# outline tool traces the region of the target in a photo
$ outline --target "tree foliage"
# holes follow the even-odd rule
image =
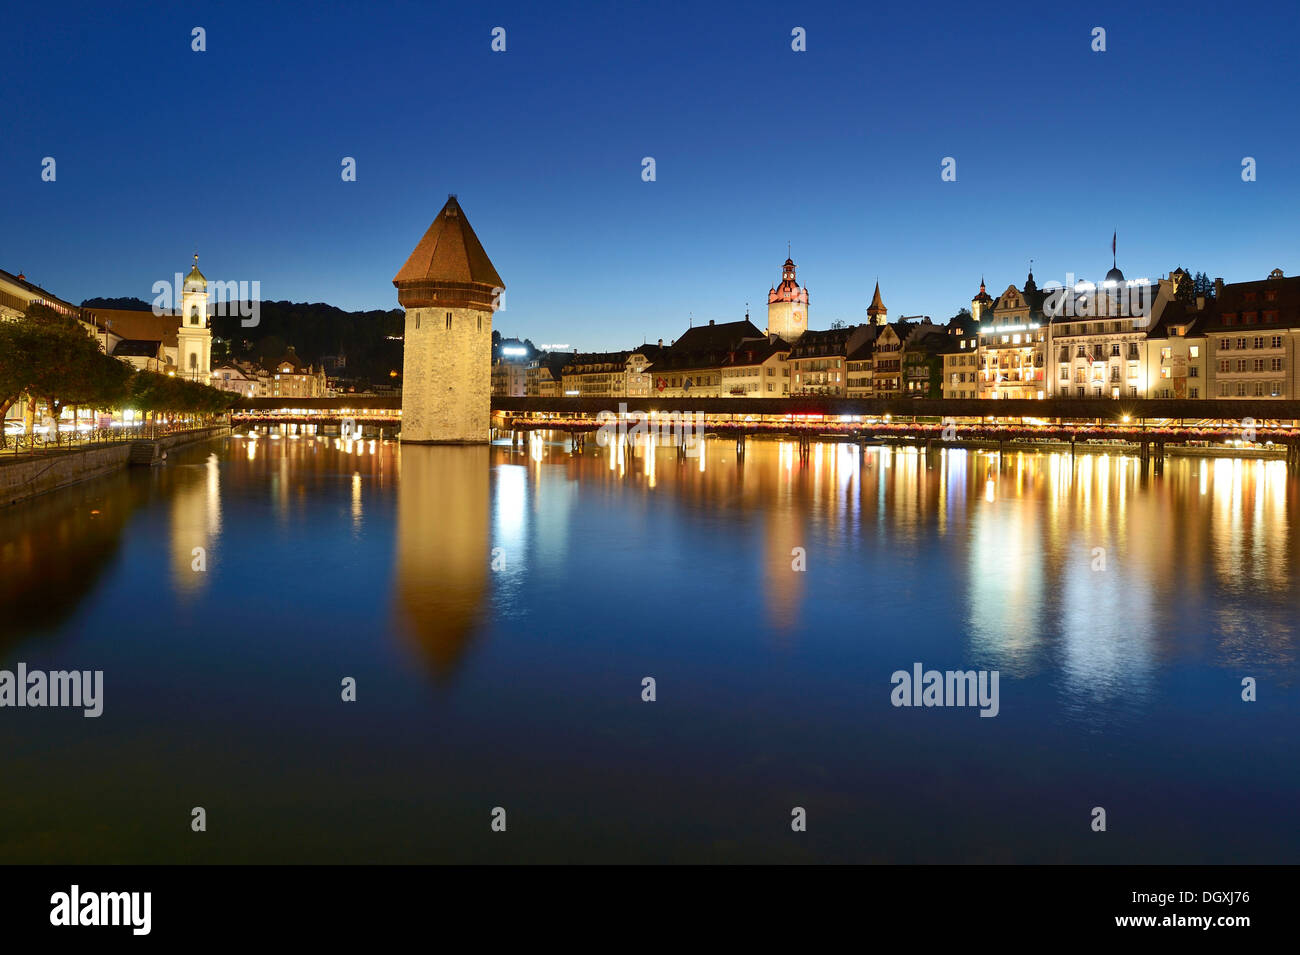
[[[75,406],[97,410],[131,407],[148,412],[215,414],[229,409],[236,396],[201,384],[149,372],[136,371],[128,364],[102,353],[98,341],[89,335],[79,321],[40,305],[32,305],[23,319],[0,322],[0,421],[24,394],[36,400],[57,423],[62,409]]]

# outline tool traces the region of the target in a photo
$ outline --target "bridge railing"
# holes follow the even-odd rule
[[[76,450],[83,450],[195,431],[206,430],[214,427],[214,423],[184,422],[142,422],[110,427],[75,428],[70,425],[54,429],[41,428],[30,432],[7,433],[0,442],[0,455],[18,456]]]

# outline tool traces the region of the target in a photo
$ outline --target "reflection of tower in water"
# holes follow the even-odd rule
[[[449,676],[465,649],[482,607],[489,567],[489,447],[402,445],[398,492],[396,586],[404,630],[439,678]]]
[[[799,621],[805,571],[795,571],[796,548],[803,548],[805,554],[800,558],[806,568],[808,541],[806,514],[802,511],[807,505],[804,483],[809,477],[795,455],[795,445],[787,440],[776,444],[754,441],[747,455],[760,460],[747,462],[748,474],[747,496],[749,505],[763,517],[763,589],[769,627],[785,634],[795,629]]]
[[[220,464],[217,455],[210,453],[202,466],[183,466],[171,468],[166,476],[173,482],[170,523],[173,578],[177,594],[197,593],[206,583],[208,570],[215,556],[212,552],[221,532]]]

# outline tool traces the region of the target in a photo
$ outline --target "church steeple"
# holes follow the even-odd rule
[[[198,256],[195,252],[193,266],[182,284],[179,321],[177,333],[177,360],[180,374],[187,379],[205,384],[209,384],[211,367],[211,330],[209,326],[207,280],[198,267]]]
[[[191,271],[187,276],[184,283],[197,289],[205,289],[207,284],[205,276],[200,271],[198,267],[198,253],[194,253],[194,263]]]

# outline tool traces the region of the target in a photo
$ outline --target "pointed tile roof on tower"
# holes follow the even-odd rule
[[[886,316],[888,311],[881,297],[878,280],[877,280],[872,301],[867,310],[868,316],[874,320],[878,320],[880,316]]]
[[[396,286],[412,283],[443,282],[479,284],[495,288],[505,286],[460,207],[455,195],[450,195],[446,203],[393,280]]]

